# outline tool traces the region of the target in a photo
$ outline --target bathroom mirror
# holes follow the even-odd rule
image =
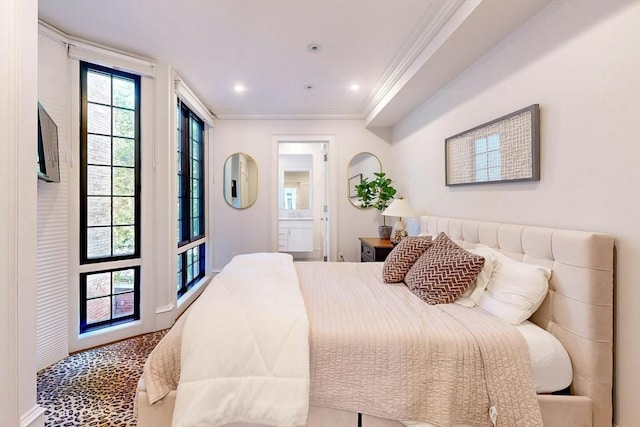
[[[231,155],[227,158],[224,167],[224,181],[223,179],[225,201],[231,206],[238,209],[244,209],[250,207],[255,203],[258,193],[258,171],[256,162],[249,154],[239,152]]]
[[[347,182],[348,188],[348,197],[350,201],[354,206],[359,207],[360,203],[354,186],[361,182],[363,178],[368,178],[370,182],[376,178],[374,174],[382,171],[381,161],[373,154],[369,152],[362,152],[355,155],[351,160],[348,166]]]
[[[304,209],[311,209],[311,205],[310,170],[284,170],[284,192],[281,209],[289,210]]]

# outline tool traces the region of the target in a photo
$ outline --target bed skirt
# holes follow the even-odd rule
[[[537,395],[545,427],[592,427],[592,402],[590,398],[581,396],[549,395]],[[160,401],[150,406],[143,379],[138,382],[136,397],[137,425],[141,427],[171,427],[173,411],[177,391],[172,391]],[[306,427],[358,427],[358,413],[326,408],[311,405]],[[397,421],[362,414],[362,427],[405,427],[405,425]],[[257,427],[249,424],[230,424],[229,427]],[[412,427],[429,427],[429,424],[413,424]]]

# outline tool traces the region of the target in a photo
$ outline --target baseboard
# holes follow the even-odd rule
[[[44,419],[45,409],[35,404],[31,409],[21,416],[20,423],[20,427],[44,427]]]

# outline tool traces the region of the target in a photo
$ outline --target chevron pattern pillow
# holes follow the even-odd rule
[[[474,255],[460,247],[444,233],[440,233],[433,242],[430,248],[422,254],[410,269],[404,280],[411,291],[429,304],[451,303],[471,285],[481,270],[485,261],[482,256]]]
[[[409,270],[420,256],[431,246],[432,242],[431,236],[422,236],[420,237],[406,237],[399,242],[393,249],[387,257],[383,266],[383,281],[386,283],[395,283],[402,282]]]

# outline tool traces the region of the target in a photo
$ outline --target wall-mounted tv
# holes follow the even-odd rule
[[[38,145],[37,170],[39,179],[49,182],[60,182],[58,142],[58,135],[57,126],[40,103],[38,103]]]

